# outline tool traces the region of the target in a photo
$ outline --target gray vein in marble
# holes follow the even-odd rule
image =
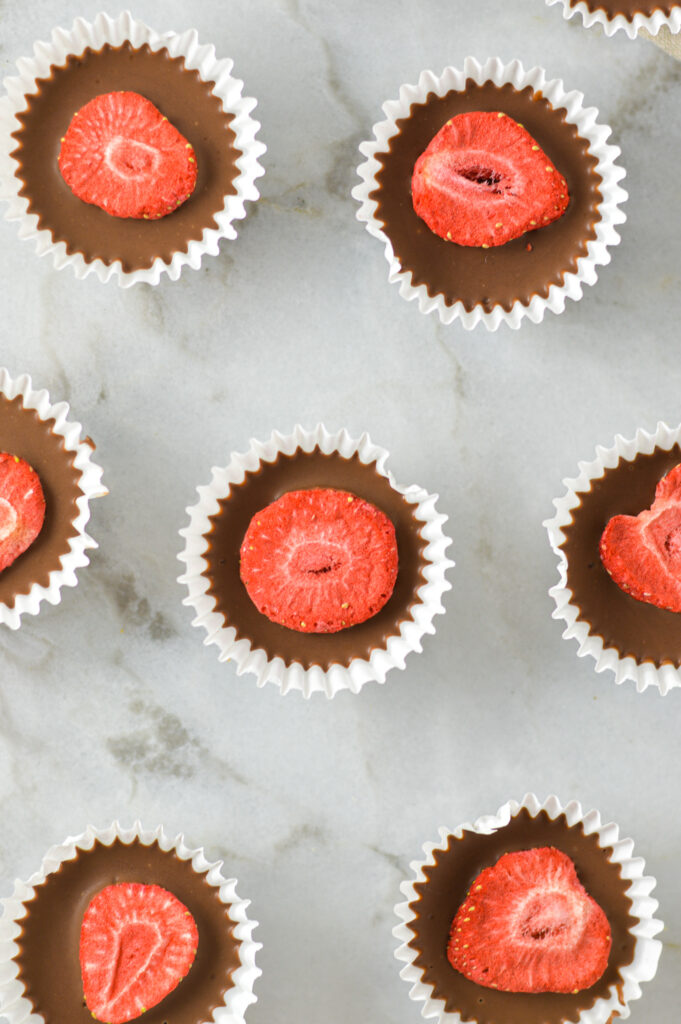
[[[207,768],[223,780],[234,782],[242,786],[248,785],[248,780],[227,762],[206,748],[205,744],[190,732],[178,717],[155,703],[136,698],[128,702],[129,714],[143,723],[139,728],[127,729],[124,734],[107,739],[107,747],[116,762],[133,776],[142,773],[185,779],[193,778],[197,773]]]
[[[279,857],[290,853],[302,846],[310,846],[314,849],[327,843],[327,838],[323,830],[318,826],[306,823],[295,825],[285,837],[274,844],[274,852]]]
[[[656,55],[651,55],[633,76],[616,107],[610,116],[610,122],[615,134],[631,131],[650,133],[659,129],[655,120],[651,120],[650,114],[658,98],[681,85],[681,63],[662,60]]]

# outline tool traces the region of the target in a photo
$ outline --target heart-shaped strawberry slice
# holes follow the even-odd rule
[[[136,883],[124,883],[109,886],[99,892],[89,904],[83,918],[80,939],[80,961],[85,1000],[88,1008],[97,1020],[117,1024],[135,1019],[171,993],[188,972],[195,958],[198,941],[198,931],[191,913],[176,897],[159,886]]]
[[[512,118],[499,111],[483,112],[474,111],[458,115],[446,122],[415,163],[412,181],[413,209],[436,235],[461,245],[488,248],[501,245],[529,231],[546,226],[563,215],[569,203],[568,184],[532,136]]]
[[[483,870],[473,883],[452,924],[447,952],[451,965],[468,979],[482,986],[510,992],[575,992],[590,987],[601,977],[607,965],[611,946],[611,930],[605,914],[580,883],[573,863],[567,855],[553,848],[544,847],[505,854],[492,866]]]
[[[673,468],[657,485],[653,505],[636,516],[617,515],[608,522],[600,540],[600,557],[606,570],[617,585],[635,599],[676,612],[681,612],[681,465]]]

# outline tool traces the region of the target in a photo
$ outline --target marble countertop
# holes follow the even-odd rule
[[[632,1008],[632,1023],[676,1024],[681,993],[681,835],[677,690],[665,698],[598,675],[562,635],[547,591],[558,575],[542,524],[565,477],[601,443],[680,418],[678,324],[681,307],[681,194],[676,179],[681,121],[681,65],[646,40],[609,39],[535,0],[425,0],[420,5],[399,0],[205,0],[192,4],[138,0],[134,13],[158,29],[196,29],[234,64],[257,108],[267,152],[260,201],[221,253],[178,281],[127,290],[57,272],[17,238],[15,225],[0,221],[0,272],[3,290],[0,362],[65,400],[94,441],[110,495],[94,505],[89,531],[100,544],[78,585],[16,632],[0,631],[0,890],[36,869],[47,847],[92,822],[160,822],[226,863],[259,926],[261,976],[247,1021],[406,1024],[420,1019],[393,957],[393,907],[408,866],[441,825],[456,826],[529,791],[577,799],[619,823],[657,878],[665,947],[657,977]],[[541,64],[598,108],[621,149],[629,198],[621,244],[582,301],[536,326],[469,333],[422,315],[389,284],[382,248],[354,219],[357,146],[381,115],[381,104],[425,69],[460,64],[468,54]],[[435,636],[382,686],[310,701],[257,687],[204,646],[181,599],[178,531],[199,484],[253,437],[318,421],[370,435],[388,450],[395,478],[439,493],[457,563]],[[3,75],[55,26],[98,13],[98,1],[0,2],[0,65]]]

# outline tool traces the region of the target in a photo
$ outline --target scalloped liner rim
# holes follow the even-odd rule
[[[581,493],[589,490],[591,481],[603,475],[605,469],[615,467],[620,457],[631,462],[637,454],[648,454],[656,448],[669,451],[676,443],[681,444],[681,425],[672,429],[660,420],[653,435],[641,427],[631,441],[618,434],[610,447],[596,446],[595,457],[591,462],[578,462],[578,477],[564,479],[565,495],[553,500],[555,515],[543,523],[547,531],[551,547],[558,560],[559,582],[548,590],[556,606],[551,617],[567,623],[562,635],[564,639],[575,638],[578,642],[578,657],[588,656],[595,659],[595,672],[612,671],[615,675],[615,683],[619,685],[628,680],[635,682],[637,692],[642,693],[649,687],[657,688],[663,697],[673,689],[681,687],[681,669],[668,663],[658,668],[651,662],[638,662],[631,656],[624,657],[613,647],[604,647],[603,639],[596,634],[590,634],[588,622],[577,621],[578,609],[572,602],[572,593],[567,587],[567,560],[560,546],[566,538],[561,528],[571,522],[571,511],[579,505]]]
[[[389,452],[373,444],[366,433],[356,440],[345,429],[331,434],[321,423],[311,432],[299,425],[288,435],[274,431],[265,443],[252,439],[248,450],[243,453],[234,452],[227,468],[213,467],[211,484],[198,486],[199,502],[186,510],[190,518],[189,525],[179,531],[185,542],[185,548],[178,556],[187,569],[177,580],[190,590],[182,603],[197,612],[192,625],[206,630],[205,645],[216,644],[220,650],[219,661],[235,660],[238,676],[248,672],[256,675],[258,687],[270,682],[278,686],[282,695],[294,690],[309,698],[313,693],[322,692],[330,699],[343,689],[357,693],[369,681],[384,682],[391,668],[405,668],[407,654],[421,651],[423,635],[435,633],[433,619],[444,612],[441,596],[452,587],[444,575],[455,564],[444,555],[451,541],[441,530],[448,517],[437,512],[435,506],[438,497],[415,485],[404,487],[397,484],[386,466]],[[424,553],[424,582],[417,591],[418,602],[412,607],[411,618],[402,623],[399,634],[389,638],[386,647],[374,650],[369,660],[355,658],[349,666],[333,665],[326,671],[317,666],[305,669],[295,661],[287,668],[281,658],[269,658],[262,648],[252,649],[248,639],[236,640],[236,630],[224,624],[224,616],[214,611],[215,599],[207,595],[208,583],[205,573],[206,534],[210,526],[209,517],[219,511],[218,501],[227,496],[231,483],[241,483],[246,472],[255,471],[260,463],[273,461],[279,453],[290,454],[299,449],[310,452],[317,447],[326,454],[336,451],[347,459],[357,453],[362,462],[375,465],[376,472],[387,478],[391,486],[415,507],[414,517],[423,523],[420,533],[427,543]]]
[[[0,198],[10,201],[4,219],[20,222],[19,237],[23,240],[34,240],[38,257],[52,254],[55,270],[71,266],[78,280],[93,274],[104,284],[113,279],[124,289],[138,283],[157,285],[165,274],[173,281],[178,279],[186,266],[199,270],[204,255],[218,255],[220,239],[238,237],[234,222],[246,217],[245,201],[257,201],[260,196],[254,181],[265,173],[259,162],[267,147],[255,137],[262,126],[250,116],[257,100],[242,96],[243,82],[232,76],[233,61],[229,58],[218,59],[213,44],[200,44],[196,30],[159,33],[125,11],[114,20],[101,11],[91,22],[76,17],[70,29],[54,28],[50,40],[35,43],[33,57],[20,58],[17,63],[20,74],[4,80],[7,95],[0,99]],[[225,206],[214,215],[218,228],[205,228],[201,239],[190,241],[187,252],[176,252],[168,265],[158,256],[150,268],[131,272],[124,271],[119,259],[108,265],[98,258],[87,262],[80,253],[67,254],[65,243],[53,241],[50,229],[38,228],[38,215],[28,212],[28,200],[18,195],[21,184],[16,175],[17,161],[9,155],[16,145],[10,134],[21,127],[15,115],[22,110],[24,97],[36,91],[35,81],[53,65],[61,66],[70,54],[78,56],[88,45],[96,49],[108,44],[121,45],[126,40],[138,47],[148,43],[152,50],[167,48],[171,55],[184,57],[188,68],[198,70],[202,79],[215,85],[213,91],[234,116],[232,127],[236,134],[235,147],[242,153],[235,163],[241,172],[235,180],[236,194],[225,197]]]
[[[584,94],[574,90],[567,92],[561,79],[547,79],[545,69],[535,66],[526,71],[519,59],[505,64],[498,58],[490,58],[483,64],[468,56],[460,69],[449,66],[438,76],[427,70],[422,72],[416,85],[402,85],[398,99],[386,101],[382,108],[387,119],[372,126],[373,138],[360,144],[360,151],[367,159],[356,169],[362,183],[352,188],[352,195],[361,205],[355,216],[372,235],[384,243],[384,253],[389,265],[389,281],[400,285],[400,295],[408,301],[417,300],[421,314],[436,312],[443,324],[459,321],[464,329],[471,330],[482,322],[489,331],[495,331],[503,323],[516,330],[526,318],[539,324],[548,308],[555,313],[563,312],[567,299],[579,300],[583,293],[583,285],[596,283],[596,267],[610,263],[609,247],[617,245],[621,239],[614,226],[625,222],[626,216],[619,207],[629,197],[619,184],[627,172],[615,162],[621,154],[619,147],[606,143],[612,132],[608,125],[597,124],[598,110],[583,107]],[[565,273],[563,286],[551,285],[546,300],[535,295],[526,307],[518,300],[508,312],[497,306],[487,314],[479,304],[468,313],[460,301],[447,307],[442,294],[430,298],[425,285],[413,286],[411,272],[402,269],[393,252],[391,242],[375,218],[378,203],[369,196],[376,187],[375,175],[380,167],[375,155],[385,151],[390,138],[396,133],[396,118],[407,116],[412,102],[424,102],[429,91],[441,96],[452,89],[463,90],[467,78],[473,78],[479,85],[491,80],[495,85],[510,84],[519,90],[529,85],[536,91],[542,91],[552,105],[567,108],[566,120],[578,127],[580,135],[590,142],[590,152],[598,158],[596,171],[602,178],[602,200],[598,208],[601,216],[596,226],[596,238],[587,243],[587,255],[578,259],[576,273]]]
[[[11,400],[21,396],[24,408],[36,411],[42,421],[55,421],[51,432],[63,438],[65,451],[74,452],[74,465],[80,473],[78,483],[82,493],[76,500],[78,512],[72,523],[77,533],[68,540],[68,551],[61,556],[58,569],[50,571],[46,588],[35,583],[27,594],[17,595],[13,608],[0,602],[0,622],[15,630],[20,627],[22,615],[37,615],[44,600],[53,605],[61,603],[61,588],[77,586],[76,570],[89,564],[86,550],[97,548],[97,543],[84,531],[90,517],[89,501],[108,493],[101,480],[103,470],[93,460],[91,446],[80,440],[83,429],[81,424],[68,419],[70,408],[67,402],[52,403],[46,389],[34,390],[30,376],[26,374],[13,378],[4,367],[0,367],[0,394]]]
[[[621,29],[631,40],[635,39],[639,31],[644,30],[654,37],[666,26],[674,35],[681,30],[681,5],[676,6],[669,16],[660,11],[656,11],[651,15],[635,14],[631,21],[624,14],[618,14],[611,18],[602,10],[591,11],[583,0],[574,5],[568,0],[545,0],[547,6],[562,5],[564,19],[568,21],[575,16],[580,16],[586,29],[598,24],[609,38]]]
[[[10,969],[17,951],[15,940],[18,933],[17,923],[24,912],[24,902],[32,897],[34,887],[41,883],[65,861],[75,858],[77,849],[90,850],[97,839],[108,846],[117,839],[126,844],[138,839],[143,845],[158,844],[162,850],[174,850],[180,860],[189,860],[197,873],[204,874],[206,883],[218,889],[218,897],[227,909],[228,916],[235,925],[234,934],[238,941],[240,966],[231,974],[234,984],[225,993],[225,1002],[213,1011],[210,1020],[218,1024],[245,1024],[244,1015],[249,1005],[257,1001],[253,989],[254,983],[263,972],[256,965],[256,954],[263,944],[253,941],[252,932],[258,924],[247,917],[248,900],[241,899],[236,892],[237,879],[222,876],[222,861],[210,862],[205,856],[203,848],[191,848],[187,846],[181,833],[171,838],[161,826],[147,831],[138,820],[127,830],[116,821],[103,830],[90,825],[80,835],[67,837],[62,844],[51,847],[44,856],[40,868],[25,882],[16,880],[12,896],[0,900],[2,915],[0,919],[0,967]],[[13,974],[4,969],[0,978],[0,1013],[6,1016],[10,1024],[20,1024],[28,1018],[45,1023],[42,1015],[34,1013],[32,1004],[24,995],[25,987],[16,977],[18,969]]]
[[[445,1012],[445,1000],[433,997],[433,986],[422,982],[422,971],[413,964],[418,953],[407,945],[415,935],[409,926],[415,915],[408,905],[418,898],[414,884],[425,879],[423,868],[433,864],[433,851],[445,848],[451,835],[459,839],[465,830],[488,835],[503,827],[525,807],[534,818],[543,810],[552,819],[564,814],[569,826],[582,822],[586,834],[597,832],[601,847],[614,847],[613,858],[622,864],[622,873],[632,881],[626,893],[632,901],[632,914],[639,922],[631,929],[636,938],[633,962],[622,968],[624,1006],[620,1001],[617,987],[613,985],[610,997],[601,999],[581,1014],[578,1024],[608,1024],[616,1015],[625,1020],[630,1015],[629,1002],[641,997],[641,983],[654,978],[662,949],[662,943],[654,938],[665,925],[654,916],[658,908],[658,902],[651,894],[657,882],[653,876],[644,876],[645,863],[642,857],[633,857],[633,840],[619,838],[619,827],[613,823],[602,824],[600,813],[594,809],[585,814],[580,803],[572,800],[564,806],[557,796],[551,794],[542,804],[533,793],[527,793],[520,803],[512,799],[501,806],[495,814],[482,816],[472,823],[466,822],[455,829],[439,828],[440,841],[423,844],[424,859],[409,862],[413,877],[400,883],[400,890],[405,899],[393,908],[401,923],[393,927],[393,936],[401,941],[394,953],[396,959],[404,964],[399,975],[411,985],[409,994],[412,1001],[424,1003],[420,1014],[426,1018],[437,1017],[440,1024],[461,1024],[460,1014]]]

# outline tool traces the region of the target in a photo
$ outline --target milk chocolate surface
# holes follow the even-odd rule
[[[560,1024],[577,1021],[582,1011],[607,994],[610,987],[622,984],[620,969],[633,961],[635,940],[629,931],[637,922],[630,914],[631,902],[625,894],[630,882],[621,877],[619,866],[609,860],[612,848],[601,849],[594,835],[585,835],[581,825],[569,826],[563,815],[552,821],[543,811],[534,819],[523,809],[509,824],[490,836],[466,832],[460,840],[452,836],[445,851],[434,851],[435,865],[424,869],[427,882],[415,884],[419,898],[410,904],[417,918],[408,925],[416,934],[408,945],[419,953],[414,963],[423,970],[422,981],[434,986],[434,997],[445,1000],[447,1012],[459,1012],[463,1020],[484,1024]],[[608,965],[600,980],[590,988],[575,994],[503,992],[474,984],[450,966],[446,952],[452,920],[465,898],[472,883],[482,870],[493,865],[505,853],[545,846],[553,847],[566,853],[574,862],[580,882],[605,912],[611,928],[612,946]]]
[[[658,449],[649,455],[638,455],[631,463],[621,459],[615,468],[606,470],[604,476],[591,482],[591,490],[582,494],[579,506],[572,511],[572,523],[562,529],[567,540],[561,545],[568,563],[567,584],[573,595],[571,603],[579,608],[578,619],[589,624],[589,633],[603,637],[605,647],[614,647],[624,656],[632,655],[638,662],[653,661],[658,667],[665,662],[681,667],[681,615],[635,599],[618,587],[603,567],[599,552],[600,539],[609,519],[618,514],[635,516],[652,505],[657,482],[681,461],[681,449],[678,445],[667,452]]]
[[[390,140],[388,152],[376,155],[383,168],[375,175],[379,186],[371,194],[378,204],[376,214],[403,269],[412,272],[412,285],[425,285],[431,297],[442,293],[448,306],[460,300],[469,311],[479,304],[488,312],[498,304],[508,311],[517,299],[527,306],[535,294],[546,298],[551,284],[562,285],[566,272],[575,272],[578,258],[587,254],[587,242],[596,236],[601,177],[594,171],[598,161],[588,153],[588,143],[565,118],[565,109],[554,110],[547,101],[529,87],[519,91],[507,84],[500,88],[489,82],[479,86],[469,79],[463,92],[452,91],[440,99],[431,93],[424,103],[411,105],[410,116],[397,121],[398,133]],[[568,183],[570,201],[566,212],[558,221],[499,246],[486,249],[461,246],[439,238],[414,212],[411,194],[411,179],[415,162],[448,119],[464,112],[499,110],[523,124]]]
[[[22,397],[10,400],[0,394],[0,450],[21,457],[38,472],[46,503],[45,519],[41,531],[33,544],[8,567],[0,573],[0,602],[14,608],[16,596],[28,593],[34,583],[48,586],[49,572],[61,568],[60,559],[69,551],[69,539],[78,533],[73,524],[78,514],[76,501],[83,493],[79,485],[80,473],[74,466],[75,453],[65,450],[63,438],[53,432],[54,420],[42,421],[34,410],[24,409]]]
[[[23,183],[20,194],[29,200],[29,211],[38,215],[40,227],[50,231],[55,242],[64,241],[69,254],[81,252],[87,263],[98,258],[108,265],[120,258],[124,272],[148,268],[158,256],[168,264],[176,251],[186,252],[190,241],[200,239],[206,228],[216,228],[215,214],[224,208],[225,196],[234,194],[239,151],[234,148],[235,135],[230,126],[233,116],[224,111],[221,100],[210,92],[214,85],[202,81],[197,71],[186,69],[183,58],[172,58],[166,49],[155,52],[145,45],[136,50],[127,42],[119,47],[106,46],[96,52],[89,48],[79,57],[70,56],[64,66],[51,68],[50,78],[38,80],[38,93],[27,97],[27,108],[18,117],[23,127],[13,134],[19,144],[13,154],[20,164],[16,174]],[[196,187],[189,200],[167,217],[147,220],[114,217],[74,196],[62,178],[57,162],[62,139],[74,114],[95,96],[111,91],[138,91],[153,103],[191,143],[196,153],[198,172]]]
[[[664,2],[664,0],[583,0],[590,13],[599,10],[604,11],[610,19],[618,14],[624,15],[629,21],[633,20],[633,16],[638,13],[648,16],[660,11],[668,17],[674,9],[680,6],[678,2]],[[570,0],[571,6],[576,7],[578,0]]]
[[[110,847],[97,842],[91,851],[78,851],[75,859],[65,862],[35,890],[35,897],[26,903],[27,912],[21,923],[18,954],[19,978],[26,986],[26,996],[47,1024],[92,1024],[92,1017],[84,1002],[79,957],[80,930],[84,913],[91,899],[107,885],[123,882],[134,882],[159,885],[175,895],[189,910],[195,919],[199,934],[197,955],[189,972],[172,993],[143,1015],[145,1024],[199,1024],[212,1018],[212,1011],[222,1003],[224,994],[232,985],[231,974],[239,966],[238,941],[233,938],[233,925],[215,889],[193,870],[190,862],[180,860],[173,852],[164,852],[156,843],[146,847],[137,841],[127,845],[116,840]]]
[[[254,649],[263,648],[270,658],[279,656],[288,664],[296,660],[306,668],[318,664],[324,671],[333,663],[348,665],[354,657],[368,658],[374,649],[385,647],[389,637],[398,634],[402,622],[411,618],[411,608],[418,600],[416,591],[423,583],[423,551],[425,544],[419,533],[422,525],[414,518],[413,508],[373,466],[363,464],[356,455],[347,460],[338,454],[325,455],[316,448],[311,454],[298,449],[292,456],[281,455],[272,463],[262,463],[256,472],[248,473],[243,483],[232,487],[229,497],[220,501],[220,512],[211,518],[208,550],[205,556],[208,563],[209,592],[216,600],[216,610],[224,616],[226,625],[236,628],[238,638],[249,638]],[[316,487],[347,490],[377,506],[390,518],[395,528],[398,551],[398,576],[392,596],[378,614],[365,622],[333,634],[315,634],[298,632],[272,622],[259,612],[250,599],[239,575],[239,555],[241,543],[253,515],[289,491]]]

